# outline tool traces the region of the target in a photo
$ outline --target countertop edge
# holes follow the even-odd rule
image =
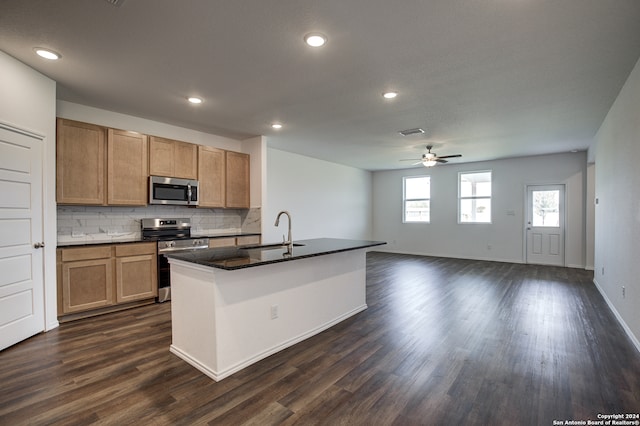
[[[387,244],[386,242],[382,241],[359,240],[339,239],[329,239],[343,242],[350,241],[356,243],[350,247],[344,247],[316,252],[312,253],[259,261],[253,263],[236,265],[229,266],[191,259],[187,259],[179,253],[166,253],[167,257],[207,267],[229,271],[245,269],[274,264],[327,255],[379,246]],[[295,241],[295,243],[308,244],[313,242],[328,239],[316,239],[314,240],[305,240]],[[225,250],[213,248],[211,250]]]
[[[56,248],[62,249],[65,248],[69,248],[91,246],[108,245],[129,244],[155,242],[154,240],[144,240],[140,238],[130,238],[132,239],[112,240],[102,240],[80,241],[64,241],[56,243]],[[230,238],[252,236],[261,236],[261,233],[247,232],[249,233],[216,234],[212,235],[202,234],[195,234],[190,237],[192,238],[206,238],[213,239]]]

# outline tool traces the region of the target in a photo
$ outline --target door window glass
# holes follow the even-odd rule
[[[534,190],[532,193],[532,226],[537,227],[559,227],[560,223],[559,208],[560,194],[560,190]]]

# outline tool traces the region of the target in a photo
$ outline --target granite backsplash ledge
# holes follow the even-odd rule
[[[141,228],[140,221],[144,218],[191,218],[192,233],[203,235],[219,235],[237,233],[261,233],[261,208],[241,209],[200,209],[178,206],[162,206],[132,207],[74,206],[57,206],[57,239],[59,243],[91,241],[102,242],[137,239],[141,239]]]

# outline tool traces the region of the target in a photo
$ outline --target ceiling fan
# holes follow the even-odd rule
[[[453,155],[442,156],[438,156],[434,153],[430,152],[433,147],[432,145],[427,145],[426,147],[428,151],[426,154],[423,154],[421,159],[405,159],[400,161],[418,161],[411,165],[421,164],[426,167],[432,167],[439,163],[445,163],[449,162],[444,158],[450,158],[459,157],[463,156],[461,154]]]

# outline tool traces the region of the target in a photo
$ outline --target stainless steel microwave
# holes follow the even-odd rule
[[[149,204],[181,205],[196,206],[199,204],[198,192],[199,180],[184,179],[155,176],[150,176],[149,183]]]

